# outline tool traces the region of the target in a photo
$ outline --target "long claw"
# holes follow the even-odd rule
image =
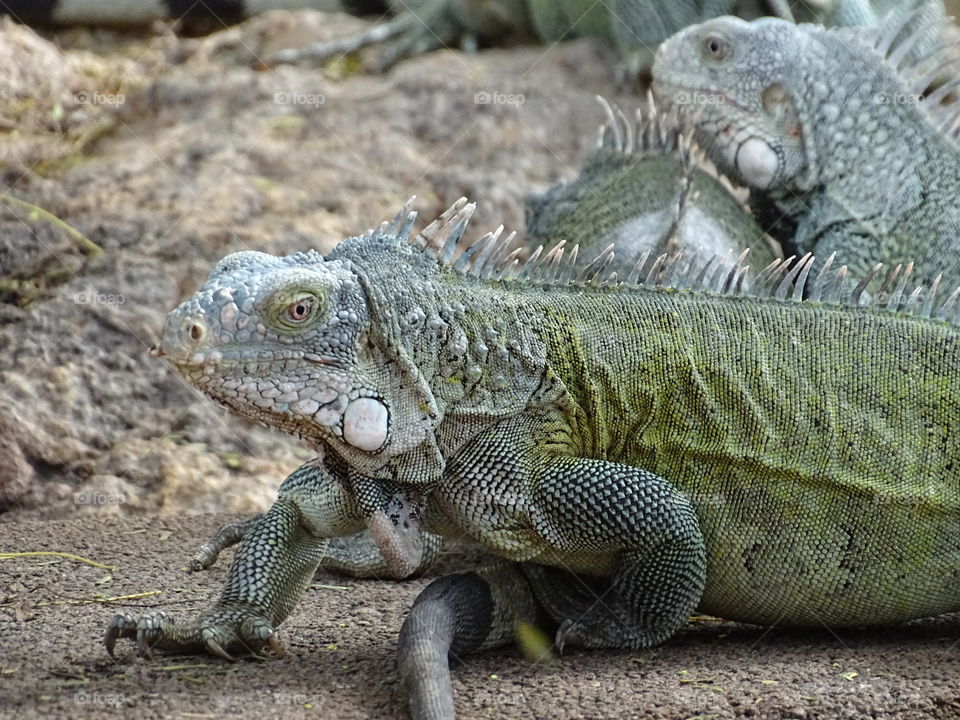
[[[153,660],[154,657],[145,632],[141,630],[138,632],[137,643],[140,653],[149,660]]]
[[[132,637],[133,632],[138,625],[132,615],[125,614],[116,615],[109,624],[104,636],[104,644],[109,656],[115,660],[117,659],[114,653],[116,642],[119,638],[126,637]]]
[[[572,629],[574,625],[574,621],[567,619],[561,623],[556,632],[554,645],[555,645],[558,655],[562,655],[566,643],[571,637],[573,633]]]
[[[108,627],[104,637],[104,644],[107,652],[111,659],[115,660],[117,659],[114,653],[114,649],[116,641],[120,636],[120,629],[111,623]]]
[[[208,637],[205,641],[206,648],[213,654],[231,663],[236,662],[236,659],[224,650],[214,637]]]

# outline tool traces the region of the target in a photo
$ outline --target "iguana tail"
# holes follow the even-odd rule
[[[159,20],[178,20],[187,28],[210,31],[239,22],[256,13],[271,9],[312,9],[334,11],[346,8],[342,0],[207,0],[203,3],[192,0],[5,0],[0,6],[0,12],[28,25],[95,25],[132,27],[146,25]]]

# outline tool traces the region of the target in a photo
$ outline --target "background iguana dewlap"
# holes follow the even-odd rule
[[[674,267],[666,272],[678,289],[574,281],[555,283],[553,264],[498,271],[507,242],[482,255],[458,245],[473,207],[460,202],[420,235],[410,234],[415,218],[404,214],[361,237],[348,238],[324,258],[312,251],[282,258],[247,251],[223,258],[200,291],[169,315],[160,350],[198,389],[237,412],[301,437],[320,452],[241,541],[222,599],[197,620],[177,627],[165,613],[117,616],[107,629],[107,648],[124,636],[165,650],[232,653],[276,646],[275,628],[294,606],[332,537],[370,528],[387,560],[414,570],[419,530],[476,540],[513,563],[437,580],[419,597],[400,634],[400,666],[416,719],[453,716],[448,656],[512,642],[514,626],[545,613],[557,627],[557,642],[590,647],[643,648],[670,638],[694,609],[747,622],[801,626],[888,624],[960,608],[955,579],[960,568],[960,387],[952,380],[960,370],[957,294],[937,296],[901,273],[886,306],[858,306],[863,296],[833,270],[808,276],[809,263],[773,269],[750,284],[758,298],[742,294],[739,276],[695,278]]]

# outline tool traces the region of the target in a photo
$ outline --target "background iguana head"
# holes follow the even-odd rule
[[[909,148],[911,137],[924,133],[942,96],[923,101],[922,94],[936,74],[941,59],[935,51],[918,62],[913,54],[932,45],[939,30],[935,21],[943,14],[939,3],[930,3],[915,12],[892,12],[878,28],[830,29],[765,18],[749,22],[725,16],[686,29],[660,46],[653,71],[655,94],[662,103],[675,108],[696,127],[696,138],[719,168],[750,187],[761,190],[787,189],[804,191],[850,173],[848,168],[876,164],[878,173],[892,168],[891,155]]]
[[[776,252],[744,204],[744,188],[734,188],[684,137],[675,114],[661,112],[651,96],[644,107],[636,113],[636,122],[600,98],[607,117],[600,130],[597,146],[576,178],[556,184],[542,193],[526,196],[526,243],[548,247],[560,241],[577,246],[581,263],[591,261],[612,242],[615,249],[614,269],[625,275],[645,254],[658,255],[680,251],[697,257],[696,266],[703,267],[713,255],[736,254],[751,247],[751,262],[762,268],[774,259]]]
[[[805,105],[806,98],[797,98],[795,90],[808,44],[796,25],[775,19],[764,19],[748,22],[732,17],[722,17],[686,29],[661,46],[655,65],[655,92],[662,102],[679,110],[684,119],[695,124],[697,139],[720,168],[752,187],[762,189],[784,184],[803,172],[808,164],[804,139],[804,126],[798,103]]]
[[[308,438],[341,442],[365,452],[376,452],[386,446],[390,433],[390,414],[382,385],[371,368],[374,362],[366,338],[369,322],[363,292],[357,278],[344,263],[326,261],[313,251],[280,258],[259,252],[237,252],[219,261],[200,290],[167,316],[162,341],[154,353],[165,356],[190,383],[239,414]]]

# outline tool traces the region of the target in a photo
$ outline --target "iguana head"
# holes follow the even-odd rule
[[[660,102],[677,110],[685,121],[694,125],[696,138],[719,168],[750,187],[764,190],[785,184],[803,172],[807,163],[804,144],[804,129],[792,91],[803,47],[803,37],[797,26],[785,21],[769,18],[748,22],[732,17],[721,17],[686,29],[662,44],[658,50],[653,69],[655,95]]]
[[[366,336],[370,322],[361,285],[347,263],[327,262],[314,251],[279,257],[257,252],[238,252],[221,259],[200,289],[167,316],[161,342],[153,352],[168,359],[187,380],[215,400],[244,416],[313,440],[321,439],[371,453],[384,450],[391,436],[390,402],[375,368]]]
[[[749,22],[726,16],[684,29],[660,46],[653,69],[653,91],[662,104],[673,108],[695,128],[695,138],[721,171],[756,190],[803,192],[860,174],[878,187],[899,193],[900,170],[914,161],[925,138],[952,126],[958,115],[956,104],[942,103],[953,89],[951,82],[926,95],[929,88],[955,60],[939,38],[942,27],[943,3],[922,1],[915,10],[908,4],[893,9],[877,27],[826,28],[765,18]]]

